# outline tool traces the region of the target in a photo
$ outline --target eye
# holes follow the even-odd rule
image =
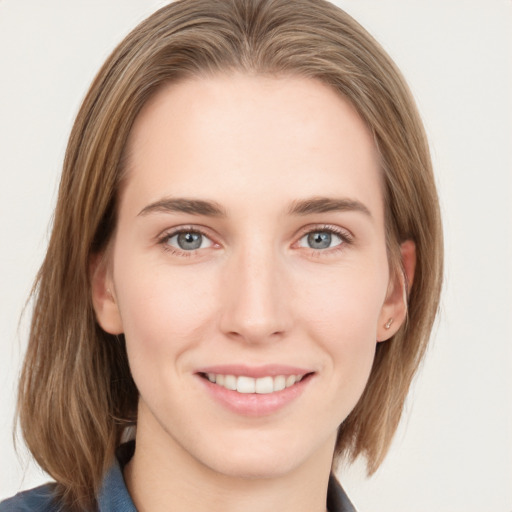
[[[203,234],[197,231],[188,230],[186,231],[181,231],[166,237],[165,244],[179,250],[186,251],[193,251],[199,249],[211,247],[213,244],[211,240]]]
[[[312,231],[306,234],[300,238],[299,242],[299,246],[308,248],[316,250],[320,250],[332,248],[341,245],[344,241],[342,237],[334,232],[329,230],[318,230],[316,231]]]

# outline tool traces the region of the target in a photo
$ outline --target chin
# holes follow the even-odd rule
[[[285,476],[291,473],[301,465],[300,461],[281,453],[275,453],[271,456],[262,456],[258,454],[254,454],[249,457],[239,457],[232,454],[229,458],[218,459],[209,464],[210,469],[217,473],[230,478],[237,478],[249,480],[268,479],[277,479]]]
[[[218,447],[226,447],[221,450],[206,450],[202,454],[196,453],[197,459],[212,470],[227,477],[245,479],[278,479],[299,471],[301,467],[310,464],[313,459],[321,454],[322,460],[331,463],[335,436],[326,443],[315,443],[299,437],[286,436],[272,440],[253,437],[252,441],[240,443],[227,443],[219,441]]]

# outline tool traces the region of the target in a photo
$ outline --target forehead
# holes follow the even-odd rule
[[[168,85],[157,93],[143,108],[135,122],[128,143],[127,187],[137,192],[140,202],[156,200],[159,194],[194,196],[233,201],[235,196],[244,199],[268,199],[274,195],[282,200],[323,195],[335,188],[339,193],[364,195],[367,202],[381,203],[379,159],[371,133],[352,105],[333,89],[316,80],[293,76],[281,77],[256,76],[243,74],[227,74],[210,77],[190,79]]]

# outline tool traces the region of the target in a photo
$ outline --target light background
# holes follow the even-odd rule
[[[417,99],[429,135],[444,216],[447,266],[441,314],[429,355],[412,390],[404,418],[388,458],[373,479],[365,479],[360,465],[339,472],[342,483],[360,512],[512,512],[512,42],[512,0],[341,0],[337,3],[364,25],[384,46],[403,71]],[[20,449],[21,461],[14,452],[11,434],[15,400],[15,387],[26,339],[27,321],[17,322],[45,250],[64,150],[71,124],[90,81],[111,50],[131,28],[165,2],[154,0],[0,0],[0,499],[47,480]]]

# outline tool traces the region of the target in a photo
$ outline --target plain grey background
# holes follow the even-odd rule
[[[447,267],[441,314],[427,359],[411,391],[405,415],[388,458],[375,476],[365,480],[362,464],[340,470],[339,477],[360,512],[511,512],[512,504],[512,177],[512,0],[340,0],[335,2],[355,17],[381,42],[403,71],[416,98],[429,135],[444,217]],[[18,457],[13,449],[12,434],[16,383],[26,339],[29,314],[18,326],[20,314],[45,250],[67,136],[81,100],[100,65],[123,36],[140,21],[167,1],[148,0],[0,0],[0,346],[0,499],[48,480],[26,455],[21,444]]]

